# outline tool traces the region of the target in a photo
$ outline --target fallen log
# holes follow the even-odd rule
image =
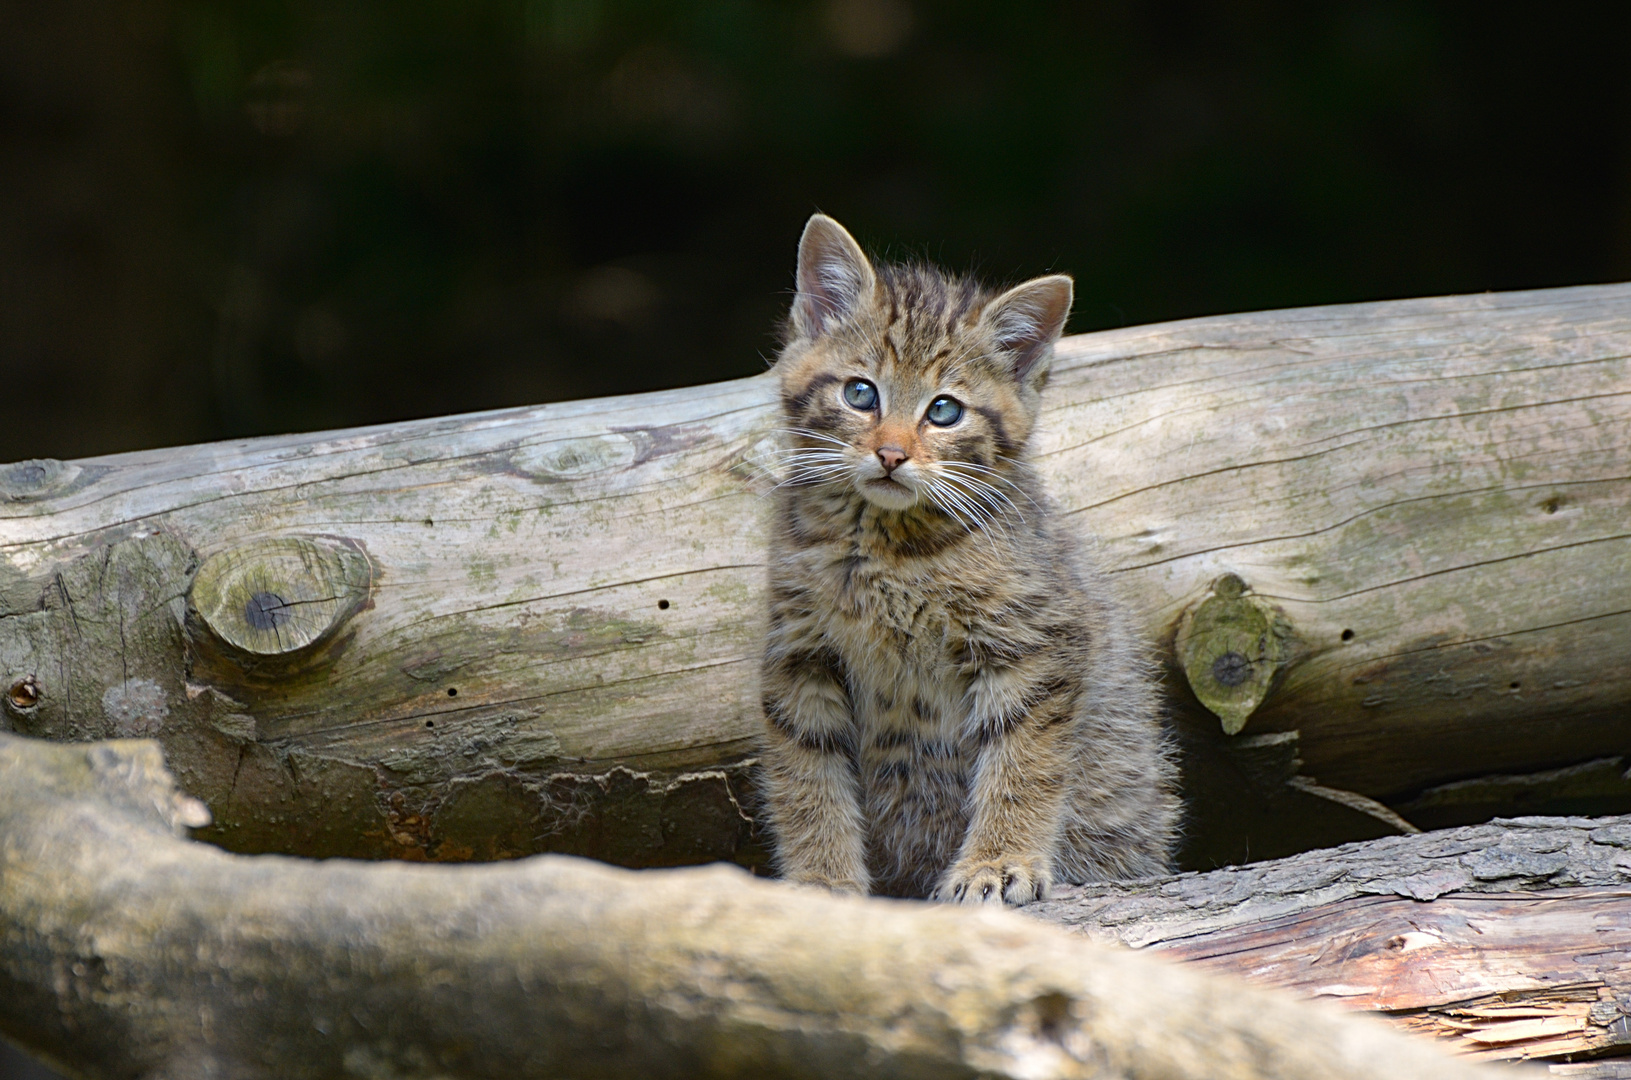
[[[202,805],[175,790],[155,742],[130,740],[66,746],[0,734],[0,1032],[76,1076],[157,1078],[482,1077],[1081,1077],[1474,1080],[1485,1073],[1373,1022],[1077,938],[1014,913],[842,897],[758,880],[729,867],[636,873],[557,856],[486,866],[433,866],[234,855],[177,836],[207,818]]]
[[[331,432],[0,468],[0,722],[51,739],[156,736],[185,787],[213,810],[211,839],[236,850],[445,860],[502,858],[550,849],[650,867],[724,858],[761,866],[752,783],[768,456],[777,439],[768,377],[682,390]],[[1404,828],[1388,807],[1431,787],[1492,773],[1522,774],[1624,753],[1631,726],[1631,286],[1615,285],[1226,316],[1088,335],[1062,341],[1037,450],[1064,517],[1097,541],[1165,662],[1191,808],[1186,863],[1202,867]]]
[[[1030,915],[1101,940],[1116,941],[1306,996],[1335,1000],[1348,1008],[1382,1013],[1405,1030],[1437,1036],[1463,1055],[1494,1060],[1560,1060],[1631,1052],[1631,817],[1611,818],[1525,818],[1414,836],[1385,838],[1263,863],[1149,881],[1064,887],[1052,899],[1023,909]]]

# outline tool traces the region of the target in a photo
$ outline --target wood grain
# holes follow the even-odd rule
[[[1159,946],[1156,951],[1217,971],[1245,975],[1256,983],[1290,989],[1311,997],[1334,998],[1350,1009],[1384,1012],[1406,1029],[1443,1038],[1461,1052],[1475,1057],[1511,1060],[1631,1050],[1631,1023],[1619,1002],[1631,1005],[1631,891],[1620,889],[1561,890],[1543,897],[1522,894],[1444,895],[1429,903],[1386,897],[1356,898],[1252,927]]]

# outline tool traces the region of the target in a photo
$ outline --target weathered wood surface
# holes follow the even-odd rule
[[[214,839],[240,849],[458,860],[559,849],[648,866],[727,858],[757,863],[748,762],[756,728],[767,453],[777,442],[769,377],[681,390],[391,425],[0,468],[0,680],[6,724],[55,739],[155,734],[185,785],[215,811]],[[1458,777],[1546,768],[1625,751],[1631,722],[1631,286],[1603,286],[1215,317],[1069,338],[1062,343],[1037,450],[1067,520],[1094,536],[1168,664],[1197,843],[1225,825],[1245,830],[1194,862],[1295,849],[1273,830],[1324,820],[1323,839],[1382,834],[1391,827],[1314,796],[1333,788],[1391,801]],[[1191,694],[1173,656],[1176,636],[1198,692],[1242,734],[1228,737]]]
[[[64,745],[0,734],[0,1031],[77,1076],[298,1080],[339,1075],[414,1078],[639,1077],[1067,1077],[1259,1080],[1474,1080],[1484,1072],[1366,1020],[1074,937],[1010,912],[844,897],[757,880],[732,867],[638,873],[557,856],[481,866],[435,866],[232,855],[176,836],[203,808],[174,789],[152,740]]]
[[[1348,1008],[1381,1012],[1407,1030],[1437,1036],[1463,1054],[1490,1059],[1561,1059],[1572,1055],[1631,1054],[1631,817],[1612,818],[1527,818],[1413,836],[1392,837],[1260,864],[1144,882],[1069,887],[1026,913],[1099,939],[1119,941],[1267,985],[1338,1001]]]

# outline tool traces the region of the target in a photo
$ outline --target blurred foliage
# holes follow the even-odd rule
[[[787,300],[796,235],[811,209],[831,212],[877,250],[1006,278],[1063,269],[1079,280],[1075,331],[1234,310],[1606,280],[1631,276],[1631,6],[1395,2],[1079,3],[876,0],[396,0],[59,0],[0,11],[0,369],[14,391],[0,457],[69,456],[245,434],[327,427],[694,383],[761,371]]]

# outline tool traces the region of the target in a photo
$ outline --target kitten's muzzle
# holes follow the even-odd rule
[[[886,475],[892,474],[894,470],[907,460],[907,454],[898,447],[879,447],[876,453],[884,469]]]

